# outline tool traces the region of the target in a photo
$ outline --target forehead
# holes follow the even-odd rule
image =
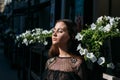
[[[65,23],[63,22],[57,22],[54,28],[57,29],[58,28],[63,29],[67,29],[67,27]]]

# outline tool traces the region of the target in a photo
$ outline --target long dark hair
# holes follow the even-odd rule
[[[56,23],[60,22],[64,22],[67,28],[69,36],[70,36],[70,39],[69,39],[67,47],[68,47],[67,52],[71,54],[72,55],[80,55],[76,50],[78,45],[78,41],[74,39],[76,38],[75,37],[77,33],[78,32],[76,23],[71,20],[67,19],[61,19],[56,22]],[[58,56],[59,55],[59,51],[57,47],[53,45],[51,45],[51,47],[49,51],[49,56],[51,57]]]

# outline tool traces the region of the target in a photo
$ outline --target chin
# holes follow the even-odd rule
[[[52,43],[53,45],[57,45],[57,43]]]
[[[52,42],[52,45],[58,45],[58,43],[56,42]]]

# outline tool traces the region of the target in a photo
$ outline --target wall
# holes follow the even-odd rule
[[[93,0],[93,21],[94,21],[99,17],[105,15],[109,15],[109,0]]]
[[[115,17],[116,16],[120,16],[120,9],[117,9],[120,7],[119,3],[120,5],[120,0],[93,0],[93,18],[94,22],[98,17],[105,15],[114,16]]]
[[[111,9],[112,13],[111,12],[112,16],[119,16],[120,18],[120,8],[119,10],[120,6],[120,0],[112,0],[112,11]]]

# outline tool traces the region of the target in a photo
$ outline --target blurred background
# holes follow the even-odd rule
[[[43,47],[39,46],[29,47],[27,46],[17,47],[15,41],[16,35],[18,35],[26,31],[27,30],[31,30],[35,28],[40,28],[50,30],[54,25],[56,21],[56,20],[65,18],[70,19],[71,19],[76,22],[79,28],[77,29],[80,31],[86,28],[85,24],[90,24],[95,21],[98,17],[106,15],[108,16],[117,17],[115,16],[120,17],[120,8],[119,10],[120,4],[120,0],[0,0],[0,80],[41,80],[41,75],[45,61],[47,60],[47,51],[45,51],[41,48],[47,49],[45,50],[49,49],[49,46]],[[120,39],[117,39],[117,42],[111,43],[112,47],[112,49],[113,61],[116,62],[117,69],[115,70],[114,71],[114,75],[118,77],[120,77],[120,49],[119,51],[120,45]]]

